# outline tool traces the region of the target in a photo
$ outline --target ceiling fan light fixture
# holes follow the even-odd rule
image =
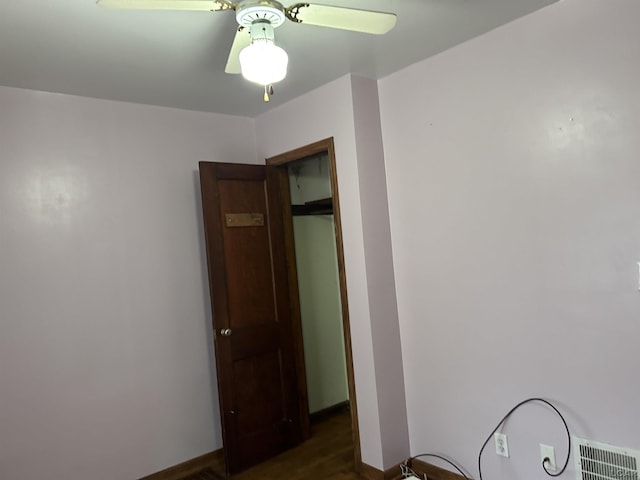
[[[243,0],[238,5],[236,9],[236,19],[238,24],[249,29],[255,21],[269,22],[275,29],[284,23],[286,19],[285,10],[282,4],[274,0]]]
[[[252,43],[241,51],[239,55],[239,59],[241,67],[241,72],[244,78],[252,82],[262,85],[270,85],[280,81],[285,78],[287,72],[288,60],[288,56],[285,50],[275,44],[273,32],[273,27],[268,23],[255,22],[251,27],[251,33]]]
[[[252,82],[262,85],[269,85],[280,81],[285,78],[287,72],[288,56],[286,52],[272,42],[266,41],[258,41],[243,49],[240,54],[241,71],[244,78]]]

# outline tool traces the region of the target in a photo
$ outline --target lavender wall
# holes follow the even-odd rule
[[[369,306],[379,411],[378,418],[380,425],[384,470],[397,464],[407,456],[409,444],[404,380],[391,242],[389,216],[377,81],[359,77],[352,77],[352,89],[358,169],[358,179],[360,191],[364,250],[366,263]]]
[[[640,449],[640,417],[637,413],[640,300],[637,263],[640,259],[640,63],[639,3],[634,0],[565,0],[380,81],[381,112],[412,455],[428,451],[449,454],[475,476],[477,451],[486,436],[511,406],[528,396],[543,396],[558,403],[575,435]],[[504,430],[509,436],[512,459],[497,458],[491,445],[483,463],[486,478],[530,479],[543,477],[538,458],[538,442],[555,444],[558,457],[565,455],[562,425],[543,407],[529,405],[509,421]]]
[[[366,177],[376,179],[384,175],[384,165],[374,157],[370,166],[363,168],[367,153],[376,153],[376,147],[380,145],[380,131],[364,132],[362,126],[375,124],[362,118],[369,110],[360,102],[366,99],[372,100],[377,114],[377,99],[368,85],[352,82],[351,77],[344,77],[258,117],[255,121],[259,160],[334,136],[342,223],[354,367],[362,456],[364,462],[379,469],[389,468],[408,454],[408,438],[404,408],[404,392],[390,386],[402,385],[402,368],[400,355],[395,352],[389,354],[376,342],[385,323],[382,317],[370,309],[380,307],[380,302],[393,296],[379,288],[393,288],[393,284],[377,282],[369,271],[379,272],[385,268],[370,264],[376,257],[376,249],[385,242],[365,242],[364,234],[377,228],[366,221],[376,221],[373,217],[364,218],[365,203],[377,204],[370,190],[361,190],[360,179]],[[396,337],[389,338],[390,344],[399,347],[399,328],[391,315],[389,329]],[[374,144],[370,149],[359,148],[368,140]],[[387,408],[394,400],[398,409]],[[379,252],[383,257],[391,254],[388,250]],[[384,224],[377,229],[384,233]],[[385,307],[387,313],[394,309]]]
[[[565,0],[378,82],[385,163],[380,165],[378,128],[372,118],[376,92],[369,81],[344,77],[253,120],[0,88],[0,472],[3,479],[79,478],[132,479],[221,447],[215,387],[196,171],[198,160],[261,163],[264,158],[331,136],[335,137],[363,461],[386,469],[406,454],[403,419],[408,418],[411,454],[432,451],[448,454],[474,475],[477,449],[499,418],[516,402],[530,396],[544,396],[559,404],[576,435],[640,449],[640,417],[636,416],[639,301],[637,263],[640,259],[640,162],[640,90],[640,36],[636,28],[640,5],[633,0]],[[485,478],[529,479],[539,474],[538,442],[555,444],[559,458],[565,453],[561,425],[543,408],[531,405],[507,423],[512,459],[485,455]],[[366,239],[376,230],[375,193],[386,168],[394,272],[389,272],[388,238]],[[382,299],[394,299],[383,279],[395,274],[399,327],[394,322],[394,312],[379,316]],[[385,352],[385,334],[397,347]]]
[[[258,159],[264,159],[333,136],[335,143],[340,202],[342,218],[349,303],[350,321],[353,337],[364,339],[353,343],[354,366],[357,388],[357,403],[359,415],[362,453],[371,465],[382,466],[382,456],[379,424],[377,420],[378,410],[374,370],[368,366],[372,364],[373,355],[366,284],[366,269],[363,252],[359,192],[357,186],[357,172],[353,113],[350,78],[344,77],[282,106],[260,116],[256,120],[256,136],[258,148]]]
[[[254,122],[249,119],[103,101],[0,87],[0,476],[3,480],[80,479],[131,480],[221,447],[217,394],[212,360],[210,319],[197,182],[197,161],[203,160],[245,163],[255,161]]]

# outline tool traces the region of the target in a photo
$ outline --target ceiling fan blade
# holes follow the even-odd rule
[[[396,22],[396,15],[392,13],[380,12],[324,5],[299,3],[290,6],[286,11],[288,17],[301,23],[373,34],[385,34],[393,28]]]
[[[225,70],[226,73],[231,74],[237,74],[241,73],[241,68],[239,58],[240,51],[251,43],[251,37],[249,33],[249,29],[244,27],[239,27],[236,32],[229,54]]]
[[[166,10],[214,11],[235,9],[235,4],[227,0],[97,0],[98,4],[105,7],[116,8],[141,9]]]

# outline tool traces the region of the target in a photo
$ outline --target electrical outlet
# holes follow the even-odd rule
[[[496,454],[508,458],[509,456],[507,437],[505,434],[496,432],[494,435],[495,444],[496,448]]]
[[[540,443],[540,454],[541,462],[545,462],[546,470],[549,472],[556,472],[557,468],[555,454],[555,450],[553,446],[545,445]],[[545,460],[548,459],[548,461]]]

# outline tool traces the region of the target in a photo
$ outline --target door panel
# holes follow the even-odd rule
[[[212,309],[216,359],[225,457],[228,473],[235,473],[270,457],[300,442],[300,411],[297,396],[297,375],[293,352],[293,338],[278,181],[272,167],[200,162],[200,173]]]
[[[254,227],[226,227],[225,214],[246,213],[259,214],[267,217],[264,180],[220,180],[218,184],[223,226],[222,230],[225,258],[230,320],[233,324],[232,327],[253,326],[272,320],[275,309],[275,300],[272,294],[273,286],[269,236],[267,225]]]

